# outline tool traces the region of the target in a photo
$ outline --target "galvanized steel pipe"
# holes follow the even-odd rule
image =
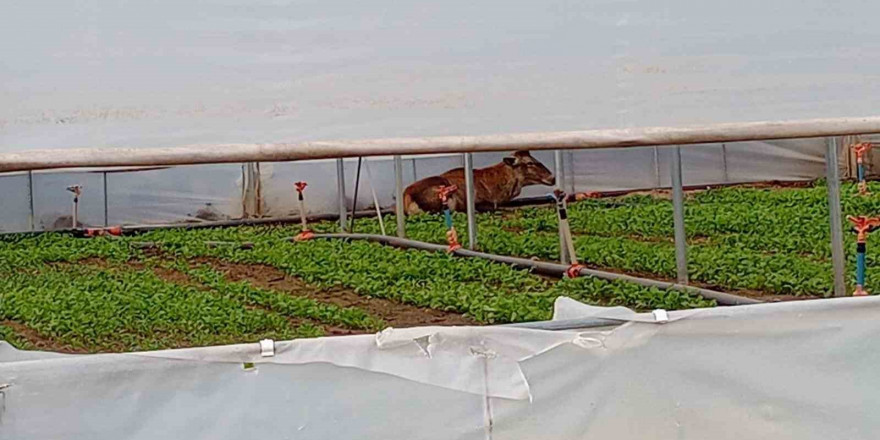
[[[248,162],[252,161],[269,162],[349,157],[501,151],[610,148],[691,144],[819,137],[880,133],[880,116],[716,124],[691,127],[659,127],[469,136],[455,136],[300,142],[296,143],[232,144],[193,145],[167,148],[86,148],[58,150],[37,150],[0,153],[0,172],[64,168],[175,165]]]
[[[587,275],[602,279],[630,282],[644,286],[675,290],[713,300],[722,305],[736,305],[761,303],[761,301],[727,293],[667,282],[648,279],[584,268],[580,270],[580,275]],[[538,273],[560,277],[564,276],[569,267],[562,264],[538,261],[522,258],[497,255],[460,248],[451,253],[457,256],[487,259],[495,262],[512,265],[519,268],[532,270]],[[447,246],[443,245],[371,234],[315,234],[315,238],[363,240],[371,241],[397,247],[439,252],[447,252]]]

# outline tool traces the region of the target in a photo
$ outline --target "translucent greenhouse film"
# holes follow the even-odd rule
[[[79,210],[79,222],[86,226],[151,224],[214,221],[253,217],[276,218],[299,215],[293,182],[308,181],[307,208],[310,215],[339,214],[336,163],[332,160],[317,161],[262,163],[257,168],[260,189],[258,202],[247,190],[249,164],[208,165],[122,171],[86,170],[82,171],[15,173],[0,177],[5,190],[0,196],[4,209],[0,214],[0,230],[8,232],[70,228],[72,194],[65,189],[76,184],[83,187]],[[683,150],[684,184],[690,186],[783,180],[807,180],[824,176],[824,139],[800,140],[722,144],[693,147]],[[637,190],[670,187],[670,149],[646,147],[639,148],[575,151],[565,152],[564,179],[559,184],[568,192]],[[395,203],[395,180],[392,160],[386,157],[368,158],[362,166],[357,209],[362,210],[374,206],[371,190],[375,190],[380,208],[392,208]],[[405,157],[403,163],[403,184],[407,184],[463,165],[461,155]],[[346,209],[351,209],[357,172],[357,159],[345,159],[344,164]],[[505,154],[482,153],[475,155],[475,167],[489,166],[500,161]],[[538,185],[524,188],[521,197],[545,196],[553,188]],[[553,152],[535,152],[534,156],[553,170]]]

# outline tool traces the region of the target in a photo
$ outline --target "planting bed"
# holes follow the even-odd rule
[[[0,335],[19,347],[75,352],[127,351],[254,341],[266,337],[278,339],[372,332],[391,326],[487,324],[549,319],[556,296],[565,295],[591,304],[622,305],[638,309],[707,307],[715,303],[675,292],[589,278],[557,281],[488,261],[456,258],[445,254],[396,249],[372,243],[322,240],[294,243],[286,239],[296,233],[295,227],[245,227],[223,229],[154,231],[133,237],[78,239],[62,234],[46,234],[34,237],[8,235],[0,243]],[[254,242],[253,250],[233,246],[208,247],[207,241]],[[155,244],[142,250],[141,242]]]
[[[161,230],[123,238],[77,239],[67,235],[7,236],[0,240],[0,336],[18,346],[77,352],[122,351],[253,341],[267,337],[279,339],[371,332],[390,326],[489,324],[549,319],[555,298],[562,295],[595,305],[621,305],[641,310],[712,306],[712,302],[675,292],[589,278],[554,280],[484,260],[456,258],[445,254],[392,248],[373,243],[318,240],[294,243],[286,239],[298,233],[297,225],[193,230]],[[686,206],[690,277],[695,284],[770,300],[818,297],[830,294],[832,281],[826,189],[822,184],[792,188],[727,188],[689,193]],[[671,203],[666,197],[643,194],[571,203],[570,217],[580,260],[593,267],[663,279],[675,277]],[[559,252],[555,213],[551,207],[532,207],[478,216],[480,249],[492,253],[555,260]],[[407,235],[413,239],[441,243],[445,240],[442,217],[425,215],[407,218]],[[880,214],[879,199],[856,196],[854,185],[843,185],[842,198],[845,214]],[[868,287],[880,284],[877,257],[868,246]],[[379,233],[376,219],[359,219],[356,232]],[[853,234],[846,233],[848,260],[854,262]],[[336,232],[333,221],[313,225],[316,231]],[[465,216],[455,215],[456,225],[465,239]],[[386,226],[394,233],[394,217],[386,216]],[[240,242],[254,242],[253,249],[239,249]],[[232,244],[209,247],[207,241],[224,241]]]
[[[827,189],[822,181],[805,187],[768,188],[734,187],[692,192],[687,197],[685,213],[688,242],[688,270],[693,284],[770,300],[821,297],[831,294],[833,278],[830,257],[830,231],[827,202]],[[673,236],[672,202],[666,197],[643,194],[603,199],[588,200],[570,204],[569,215],[579,260],[592,267],[662,279],[674,279],[676,270]],[[555,209],[549,206],[517,209],[503,214],[482,214],[478,216],[479,248],[486,252],[551,260],[558,259],[559,250]],[[855,184],[842,184],[841,195],[844,215],[880,215],[880,196],[858,197]],[[407,233],[410,238],[438,243],[444,242],[442,219],[428,215],[408,220]],[[847,280],[850,288],[854,282],[855,252],[854,234],[848,232],[849,223],[845,221],[845,242],[849,272]],[[867,286],[880,286],[879,252],[873,252],[869,239]],[[373,221],[361,221],[358,232],[375,232],[378,228]],[[457,213],[455,223],[458,231],[466,231],[466,218]],[[880,184],[871,183],[870,187],[875,194],[880,193]],[[387,219],[386,224],[394,228],[395,220]],[[465,242],[467,233],[459,233]]]

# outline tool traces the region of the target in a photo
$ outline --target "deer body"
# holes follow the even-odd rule
[[[523,187],[536,184],[552,185],[556,182],[552,174],[543,164],[531,157],[527,151],[515,152],[513,157],[508,157],[498,164],[485,168],[474,170],[475,204],[481,208],[493,207],[519,196]],[[437,176],[432,176],[418,181],[408,186],[404,192],[404,205],[406,213],[410,215],[422,212],[440,213],[444,208],[437,194],[437,190],[444,186],[455,185],[460,189],[450,195],[448,201],[450,209],[463,212],[466,208],[465,177],[463,168],[456,168]]]

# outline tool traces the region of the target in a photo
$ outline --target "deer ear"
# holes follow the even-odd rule
[[[514,166],[516,163],[516,159],[511,157],[504,157],[503,160],[504,163],[510,166]]]

